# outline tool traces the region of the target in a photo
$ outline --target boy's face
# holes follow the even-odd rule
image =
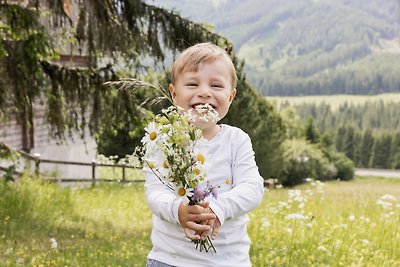
[[[233,100],[236,94],[236,89],[232,87],[231,75],[228,65],[223,59],[218,59],[213,62],[200,64],[198,70],[195,72],[186,72],[182,73],[176,77],[174,84],[170,84],[169,88],[174,104],[186,110],[189,110],[200,104],[208,104],[216,110],[221,120],[226,115]]]

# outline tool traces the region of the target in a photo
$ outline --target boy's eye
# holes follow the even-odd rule
[[[186,86],[190,87],[194,87],[198,85],[195,83],[187,83]]]
[[[220,84],[212,84],[212,87],[220,88],[224,87]]]

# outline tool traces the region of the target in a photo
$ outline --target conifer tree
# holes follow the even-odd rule
[[[391,164],[390,163],[392,139],[390,135],[383,135],[376,139],[373,151],[375,151],[374,152],[371,165],[375,168],[389,169]]]
[[[391,168],[396,169],[400,169],[400,132],[397,132],[394,136],[392,140],[391,151],[392,151],[391,160]]]
[[[352,160],[354,160],[355,141],[355,137],[354,128],[351,126],[347,126],[346,128],[345,126],[345,131],[343,139],[343,146],[342,150],[345,154],[346,156]]]
[[[310,141],[310,142],[315,144],[319,142],[319,137],[320,137],[319,133],[314,124],[314,122],[313,118],[310,117],[307,122],[306,126],[305,127],[305,134],[306,140]]]
[[[344,151],[344,141],[346,130],[344,126],[341,126],[337,129],[335,141],[336,146],[336,150],[341,152]]]
[[[363,134],[359,151],[359,166],[367,168],[370,164],[371,158],[373,152],[374,144],[374,139],[372,135],[371,129],[367,129]]]

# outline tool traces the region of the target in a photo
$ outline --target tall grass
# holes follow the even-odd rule
[[[149,239],[151,227],[150,219],[151,213],[147,207],[144,200],[143,184],[134,186],[114,184],[110,185],[99,185],[93,188],[61,188],[56,185],[44,183],[38,180],[24,178],[20,182],[13,184],[0,183],[0,234],[1,238],[0,247],[0,266],[16,266],[24,264],[28,266],[143,266],[151,244]],[[53,241],[57,243],[56,248]]]
[[[336,182],[325,184],[317,184],[299,187],[294,190],[280,190],[272,192],[266,194],[263,205],[251,214],[251,222],[249,226],[249,231],[253,241],[251,252],[252,263],[256,266],[400,266],[400,260],[400,193],[400,181],[390,180],[365,179],[352,182]],[[382,201],[390,203],[385,206],[379,205]],[[377,203],[384,196],[384,200]],[[396,200],[389,197],[393,196]]]
[[[151,213],[145,204],[143,184],[130,185],[111,184],[85,188],[63,188],[36,180],[25,178],[17,183],[10,184],[0,183],[0,266],[144,266],[147,254],[150,249]],[[368,178],[349,182],[332,182],[324,184],[313,181],[305,185],[290,189],[277,189],[266,192],[262,206],[249,214],[251,219],[248,229],[252,242],[250,254],[253,266],[400,266],[400,180]]]

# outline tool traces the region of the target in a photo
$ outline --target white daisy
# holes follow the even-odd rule
[[[176,186],[174,192],[175,190],[175,194],[179,197],[182,198],[185,202],[189,202],[189,198],[193,196],[193,188],[186,188],[183,186]]]
[[[150,142],[156,143],[159,137],[159,134],[160,130],[154,122],[150,122],[146,128],[145,126],[146,135],[142,138],[141,142],[144,144],[148,144]]]

